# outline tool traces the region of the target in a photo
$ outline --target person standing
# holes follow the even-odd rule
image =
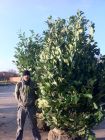
[[[16,140],[22,140],[23,136],[23,131],[26,118],[28,116],[30,120],[32,129],[32,133],[35,140],[41,140],[41,137],[37,126],[36,113],[35,100],[38,98],[36,90],[37,90],[37,87],[36,87],[34,82],[31,79],[30,75],[30,71],[26,70],[24,72],[23,70],[22,80],[18,83],[16,84],[15,91],[15,97],[17,101],[18,105],[17,116],[17,127]]]

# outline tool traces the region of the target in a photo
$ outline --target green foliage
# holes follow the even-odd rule
[[[20,40],[16,48],[15,57],[15,61],[14,61],[18,68],[20,72],[26,69],[30,69],[33,75],[33,79],[37,80],[39,87],[40,97],[38,100],[38,104],[42,111],[44,117],[48,125],[52,128],[56,127],[56,128],[64,130],[71,136],[79,136],[86,137],[90,140],[94,140],[96,138],[91,135],[91,129],[97,124],[104,118],[104,109],[101,103],[104,103],[105,89],[105,56],[103,56],[99,59],[96,57],[100,55],[100,51],[97,47],[97,43],[94,40],[95,24],[86,19],[83,12],[79,11],[78,10],[77,15],[71,17],[67,20],[59,18],[57,20],[53,20],[50,16],[47,21],[48,29],[43,32],[43,39],[37,35],[36,36],[32,30],[31,32],[31,36],[27,38],[24,33],[19,35]]]
[[[34,80],[38,79],[38,75],[36,69],[36,68],[38,65],[39,59],[39,55],[42,49],[42,38],[37,34],[35,35],[34,31],[31,30],[30,33],[31,31],[31,35],[28,37],[26,37],[25,33],[21,33],[18,35],[19,39],[19,41],[17,45],[17,47],[15,47],[15,56],[14,54],[15,60],[13,62],[15,63],[20,73],[25,69],[29,69],[31,71],[33,79],[36,79]]]
[[[105,81],[104,83],[105,79],[105,55],[102,56],[101,54],[100,59],[98,63],[100,63],[98,65],[97,80],[94,86],[94,90],[96,97],[95,95],[97,102],[101,102],[103,108],[105,108]]]
[[[58,18],[57,20],[53,20],[50,16],[47,21],[48,26],[48,30],[44,32],[44,36],[43,49],[40,55],[39,72],[40,78],[39,82],[40,94],[40,98],[37,102],[42,109],[43,114],[48,124],[52,127],[56,127],[64,130],[72,136],[74,135],[87,136],[89,140],[90,138],[94,140],[94,136],[90,136],[90,129],[101,121],[104,115],[103,108],[102,110],[100,99],[96,98],[97,96],[95,93],[95,86],[98,79],[97,77],[99,66],[98,60],[96,56],[100,54],[99,48],[98,50],[97,45],[98,44],[94,41],[93,37],[95,29],[94,28],[94,24],[87,20],[82,12],[78,11],[76,15],[71,17],[67,20]]]

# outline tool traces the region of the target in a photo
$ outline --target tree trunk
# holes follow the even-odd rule
[[[64,131],[54,128],[54,129],[49,131],[48,136],[48,140],[82,140],[81,137],[76,138],[78,137],[76,137],[74,138],[67,135]]]

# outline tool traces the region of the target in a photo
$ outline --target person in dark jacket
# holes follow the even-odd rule
[[[27,70],[26,69],[23,73],[22,80],[18,83],[16,84],[15,91],[15,97],[17,101],[18,105],[17,118],[17,122],[18,128],[17,126],[16,140],[22,140],[23,136],[23,131],[26,118],[26,116],[28,116],[30,120],[32,128],[32,132],[35,140],[41,140],[41,137],[39,131],[37,127],[36,112],[35,101],[38,97],[37,98],[37,93],[36,91],[37,87],[36,87],[34,82],[31,80],[30,76],[30,72]]]

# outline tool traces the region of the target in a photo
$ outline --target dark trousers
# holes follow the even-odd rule
[[[23,136],[23,131],[26,118],[27,115],[29,117],[32,129],[32,133],[34,137],[35,140],[41,140],[41,137],[37,127],[37,122],[35,114],[36,114],[36,110],[35,107],[19,107],[17,113],[17,124],[18,126],[16,136],[16,140],[22,140]]]

